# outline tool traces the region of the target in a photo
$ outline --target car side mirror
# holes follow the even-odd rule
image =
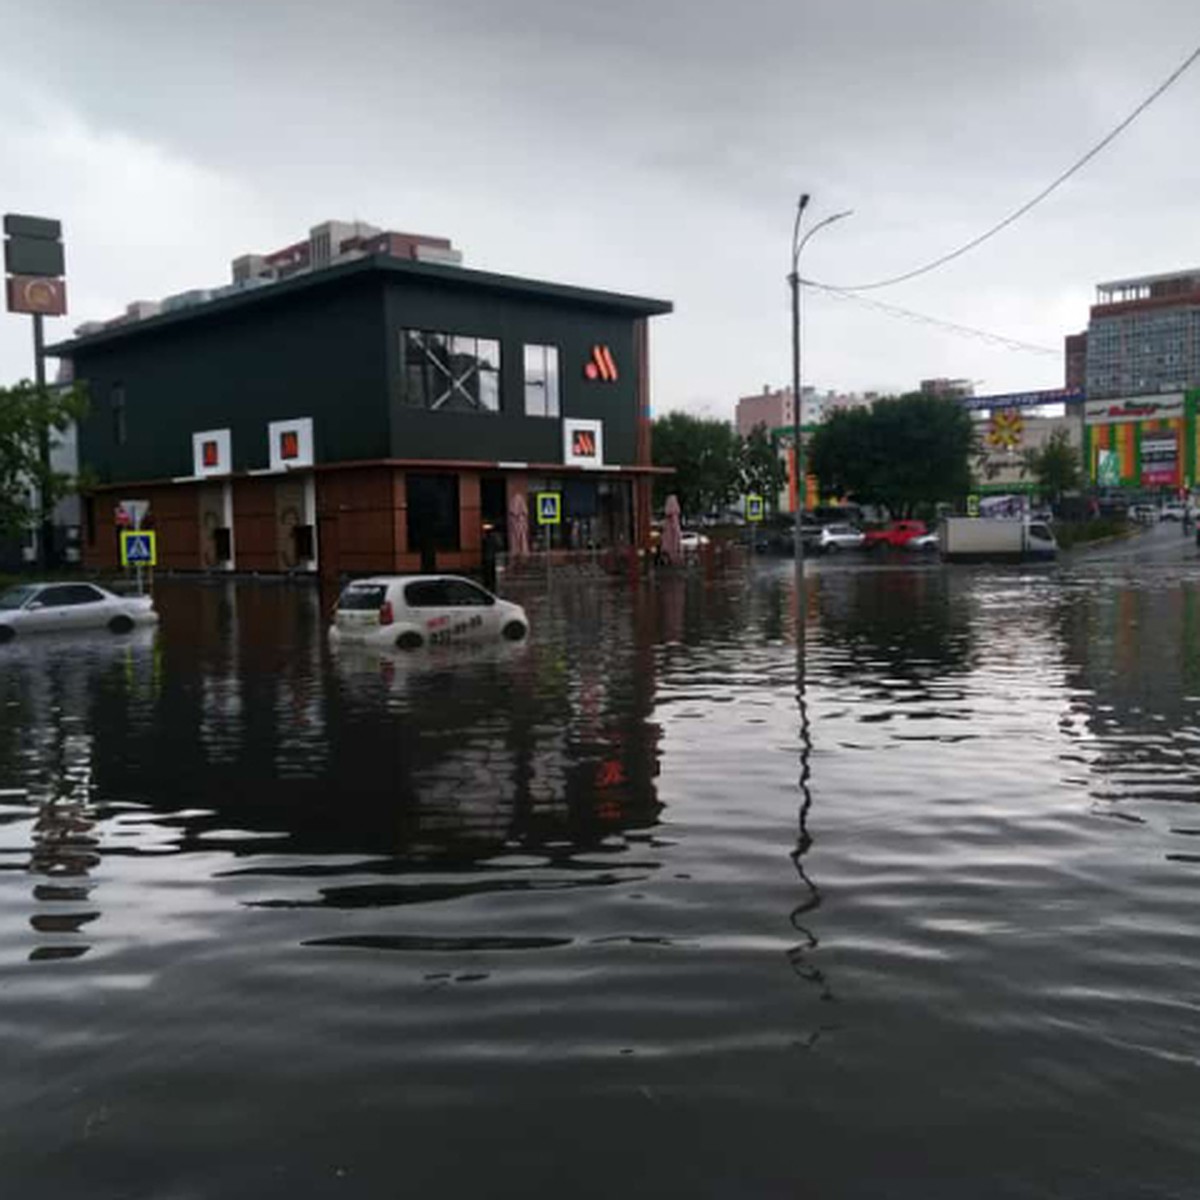
[[[26,606],[29,611],[42,609],[44,606],[42,602],[38,600],[33,600]]]

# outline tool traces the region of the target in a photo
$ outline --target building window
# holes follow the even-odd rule
[[[526,345],[524,349],[524,390],[526,415],[557,418],[560,414],[558,349],[554,346]]]
[[[403,396],[405,405],[429,410],[496,413],[500,407],[500,344],[498,340],[466,335],[410,330],[401,333]]]
[[[113,441],[116,446],[125,446],[127,438],[126,409],[125,389],[123,383],[114,383],[110,391],[110,401]]]

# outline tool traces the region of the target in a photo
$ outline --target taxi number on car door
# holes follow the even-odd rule
[[[451,622],[450,618],[443,617],[430,619],[427,623],[427,628],[430,633],[430,642],[434,645],[441,645],[481,627],[484,619],[479,614],[471,617]]]

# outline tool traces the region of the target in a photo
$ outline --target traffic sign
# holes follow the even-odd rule
[[[556,492],[538,492],[536,496],[536,503],[537,521],[539,525],[559,525],[561,521],[561,494]]]
[[[980,497],[976,494],[970,494],[967,498],[967,516],[977,518],[980,514]]]
[[[764,518],[764,503],[762,495],[752,494],[746,496],[746,519],[751,522],[761,522]]]
[[[121,535],[121,566],[155,566],[157,562],[156,543],[156,535],[153,531],[133,530],[122,530]]]

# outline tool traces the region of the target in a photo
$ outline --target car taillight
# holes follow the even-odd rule
[[[385,626],[391,625],[394,621],[394,612],[393,607],[390,601],[385,601],[379,611],[379,621],[380,625]]]

